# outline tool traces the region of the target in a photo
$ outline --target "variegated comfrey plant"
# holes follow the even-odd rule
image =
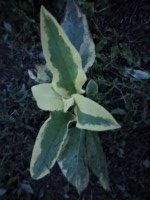
[[[116,129],[120,127],[119,125],[110,113],[104,108],[86,96],[83,86],[87,79],[85,72],[83,68],[89,68],[94,61],[94,54],[91,49],[94,51],[94,46],[87,48],[94,43],[93,42],[90,37],[85,38],[81,38],[81,42],[78,46],[78,49],[70,40],[68,35],[62,27],[63,27],[66,22],[64,21],[63,26],[61,27],[53,16],[42,6],[41,8],[40,25],[42,46],[47,65],[53,77],[51,83],[45,83],[33,86],[32,88],[32,92],[39,108],[46,111],[50,111],[49,117],[42,125],[39,132],[33,149],[30,167],[31,176],[35,179],[39,179],[50,173],[50,172],[56,161],[57,161],[64,175],[72,185],[76,187],[79,193],[87,187],[89,180],[89,169],[97,176],[104,189],[109,189],[108,173],[107,170],[106,161],[97,132]],[[83,33],[86,29],[88,33],[88,28],[85,16],[79,11],[77,6],[75,3],[69,4],[68,9],[71,9],[71,6],[75,6],[74,10],[79,18],[80,22],[83,26]],[[97,90],[96,87],[92,80],[87,86],[86,92],[89,93],[90,87]],[[89,57],[85,59],[84,55],[82,59],[83,54]],[[67,9],[66,16],[70,14]],[[89,44],[83,44],[87,42]]]

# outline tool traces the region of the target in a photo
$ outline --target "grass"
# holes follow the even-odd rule
[[[91,30],[96,46],[97,56],[95,64],[88,72],[88,79],[93,79],[98,83],[99,89],[99,94],[95,100],[105,106],[108,110],[112,112],[122,126],[121,131],[101,135],[109,166],[110,178],[112,187],[110,192],[106,192],[100,187],[95,177],[91,177],[91,181],[86,191],[79,197],[75,190],[65,179],[61,174],[57,165],[49,176],[40,181],[35,181],[31,179],[29,172],[29,165],[33,146],[38,130],[42,123],[47,117],[48,114],[38,109],[32,97],[30,87],[36,83],[29,78],[27,70],[40,63],[38,56],[41,50],[38,28],[38,22],[36,14],[34,22],[29,16],[28,18],[24,7],[18,15],[18,4],[13,5],[16,11],[11,10],[16,16],[14,21],[9,13],[3,12],[3,18],[10,23],[14,27],[11,33],[5,30],[2,21],[0,31],[2,35],[0,42],[0,70],[1,74],[0,85],[0,155],[0,188],[5,188],[7,192],[2,198],[7,200],[50,199],[87,199],[118,200],[122,199],[143,200],[147,200],[150,181],[148,177],[149,165],[145,165],[149,160],[149,120],[150,90],[149,81],[143,80],[138,81],[132,77],[124,75],[124,68],[132,68],[144,70],[148,70],[149,65],[147,32],[148,28],[148,13],[144,6],[146,5],[144,1],[137,1],[136,6],[133,0],[131,3],[115,4],[112,7],[113,13],[99,14],[99,2],[95,4],[94,11],[89,7],[93,4],[86,4],[84,9],[88,11],[87,16],[92,16],[89,20]],[[128,58],[123,56],[122,49],[128,50]],[[58,19],[62,15],[60,9]],[[27,187],[22,187],[22,184],[27,184]],[[53,7],[51,12],[55,12]],[[18,28],[16,22],[20,24]]]

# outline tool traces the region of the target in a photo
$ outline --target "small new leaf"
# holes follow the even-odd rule
[[[58,112],[53,112],[51,117],[47,119],[40,129],[33,149],[31,161],[30,166],[30,170],[31,176],[35,179],[39,179],[43,177],[49,173],[51,168],[53,167],[60,153],[62,147],[65,141],[67,136],[68,128],[69,123],[73,120],[73,118],[72,114],[68,113]]]
[[[63,110],[64,106],[61,96],[57,93],[55,92],[52,86],[52,84],[46,83],[42,83],[44,84],[39,84],[32,87],[31,89],[34,97],[36,101],[39,108],[43,110],[48,111]]]
[[[75,102],[75,103],[77,106],[75,110],[75,111],[77,115],[77,122],[76,127],[83,129],[97,131],[103,131],[116,129],[121,127],[120,126],[109,112],[104,108],[95,102],[90,99],[78,94],[74,94],[76,95],[73,95]]]
[[[98,94],[98,86],[96,82],[92,79],[88,82],[88,83],[86,87],[86,93],[87,97],[91,98]]]
[[[30,78],[39,83],[49,83],[51,81],[52,77],[50,71],[47,67],[46,65],[38,65],[34,71],[35,71],[35,73],[31,70],[29,68],[28,73]]]

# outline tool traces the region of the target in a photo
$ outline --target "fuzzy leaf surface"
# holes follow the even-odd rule
[[[64,105],[64,112],[67,112],[69,108],[73,106],[74,104],[74,100],[72,96],[71,98],[67,99],[63,99]]]
[[[99,180],[100,183],[105,190],[108,190],[109,188],[109,183],[108,172],[106,160],[105,154],[104,154],[102,146],[100,140],[99,135],[97,133],[93,133],[89,131],[86,134],[86,145],[88,161],[89,167],[93,173]]]
[[[89,174],[87,165],[86,160],[85,138],[85,134],[83,130],[75,128],[71,129],[70,129],[68,133],[68,141],[63,150],[59,158],[58,163],[62,172],[67,179],[71,184],[75,186],[79,193],[83,191],[87,186],[89,181]]]
[[[87,71],[88,68],[92,66],[95,60],[95,46],[93,41],[91,37],[87,21],[86,16],[82,13],[81,12],[74,0],[68,0],[67,3],[66,10],[65,14],[64,19],[61,25],[64,30],[72,43],[76,48],[80,54],[81,56],[82,61],[82,65],[85,71]]]
[[[53,86],[52,88],[52,84],[46,83],[42,83],[44,84],[39,84],[34,86],[31,88],[32,92],[33,95],[36,101],[39,108],[43,110],[48,111],[63,110],[64,104],[63,106],[63,101],[60,95],[54,91]]]
[[[53,16],[42,6],[41,9],[41,17],[40,21],[42,46],[45,58],[48,66],[53,76],[53,78],[52,83],[54,88],[59,94],[65,98],[69,97],[70,96],[75,93],[83,93],[82,87],[86,80],[86,76],[85,73],[82,68],[81,58],[78,52],[75,47],[74,47],[61,27]]]
[[[37,137],[36,140],[33,150],[32,155],[30,166],[30,170],[31,176],[35,179],[39,179],[43,177],[48,174],[55,163],[60,153],[62,147],[66,139],[67,135],[69,122],[73,120],[73,118],[72,114],[68,113],[58,112],[52,112],[51,117],[47,119],[41,127]]]
[[[33,71],[29,69],[28,72],[30,78],[39,83],[49,83],[51,80],[52,79],[50,71],[47,67],[46,65],[37,65],[35,70]]]
[[[88,83],[86,87],[86,93],[87,97],[92,97],[98,94],[98,86],[96,82],[92,79],[88,82]]]
[[[81,95],[77,94],[73,95],[75,102],[75,103],[77,106],[75,110],[77,117],[77,122],[76,127],[83,129],[97,131],[103,131],[115,129],[120,128],[120,126],[109,112],[104,108],[92,100]]]

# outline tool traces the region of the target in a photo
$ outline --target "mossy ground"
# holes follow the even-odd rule
[[[95,64],[88,72],[88,77],[93,79],[99,84],[99,95],[94,99],[112,112],[115,117],[122,126],[122,130],[101,134],[104,149],[107,157],[111,186],[111,192],[106,192],[100,187],[95,177],[91,177],[90,183],[87,189],[79,196],[75,190],[66,180],[62,175],[57,165],[52,170],[51,175],[39,181],[32,180],[29,173],[29,166],[31,154],[35,139],[41,124],[49,114],[38,109],[32,97],[30,87],[36,83],[29,78],[27,71],[36,65],[41,63],[39,56],[41,49],[39,33],[39,10],[41,2],[58,18],[59,22],[63,15],[64,8],[61,4],[48,3],[48,1],[32,1],[27,2],[18,0],[10,1],[0,1],[2,11],[0,21],[1,25],[0,32],[2,36],[0,40],[0,89],[1,93],[0,98],[0,189],[3,188],[8,192],[1,198],[8,200],[24,200],[35,199],[46,200],[53,199],[57,200],[62,199],[72,199],[131,200],[149,200],[150,176],[150,153],[149,122],[150,88],[148,80],[137,80],[129,75],[125,76],[124,72],[126,68],[131,68],[143,70],[149,70],[148,44],[149,40],[148,36],[149,20],[149,9],[147,1],[118,1],[112,0],[109,4],[109,9],[102,10],[100,1],[96,1],[94,8],[93,5],[94,1],[88,2],[83,8],[88,18],[91,32],[97,47],[97,56]],[[127,59],[122,56],[122,49],[130,49],[129,55]],[[117,53],[116,47],[119,48],[119,53]],[[24,188],[22,184],[27,184]],[[11,30],[8,28],[11,24]]]

